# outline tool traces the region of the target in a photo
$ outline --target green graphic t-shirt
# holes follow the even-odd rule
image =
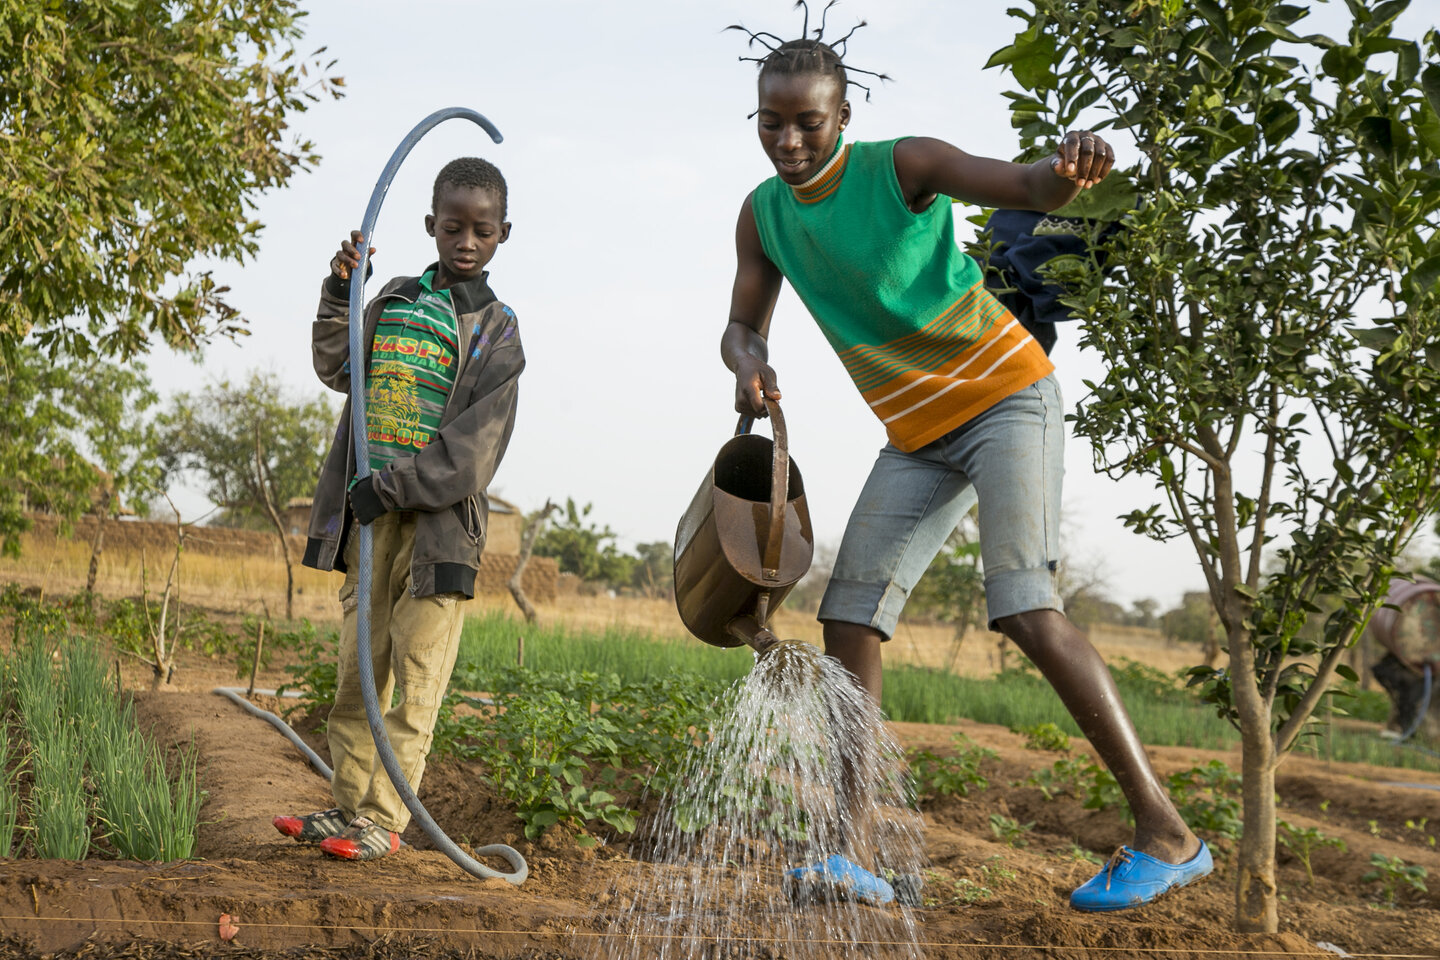
[[[412,456],[429,443],[439,428],[443,410],[454,383],[458,354],[458,324],[449,290],[433,290],[434,270],[420,277],[421,293],[414,303],[394,299],[385,307],[375,332],[371,350],[371,364],[367,387],[367,422],[371,471],[379,471],[385,464],[399,457]]]

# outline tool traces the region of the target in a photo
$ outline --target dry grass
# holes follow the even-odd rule
[[[224,555],[184,553],[179,571],[182,602],[232,612],[257,612],[267,606],[271,616],[281,616],[284,608],[285,569],[277,555],[238,553]],[[972,630],[958,641],[949,625],[903,621],[885,650],[886,660],[952,670],[966,676],[989,676],[1001,667],[999,634]],[[663,637],[687,636],[672,600],[575,595],[560,595],[554,602],[536,605],[542,621],[583,630],[624,627]],[[50,536],[26,535],[21,559],[0,558],[0,583],[13,581],[53,593],[69,593],[83,588],[89,561],[88,543]],[[1107,659],[1130,658],[1171,673],[1199,662],[1198,648],[1168,645],[1156,631],[1118,627],[1093,629],[1091,639]],[[343,576],[302,567],[295,560],[295,615],[320,625],[338,624],[340,612],[336,597]],[[96,590],[106,597],[139,596],[142,567],[140,553],[117,548],[102,553]],[[782,607],[772,622],[778,636],[821,644],[821,627],[811,614]],[[172,555],[153,556],[145,554],[147,589],[153,597],[162,592]],[[519,616],[508,593],[478,596],[471,604],[471,616],[497,609]],[[1017,657],[1013,644],[1005,656]]]

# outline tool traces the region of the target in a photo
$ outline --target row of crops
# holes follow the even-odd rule
[[[117,691],[113,675],[88,639],[60,630],[50,618],[20,615],[16,619],[11,650],[0,658],[0,858],[23,856],[76,860],[94,856],[167,861],[194,856],[201,794],[196,775],[196,750],[192,747],[167,752],[140,728],[132,702]]]

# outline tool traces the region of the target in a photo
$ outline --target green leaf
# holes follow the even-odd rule
[[[1349,47],[1336,46],[1326,51],[1322,57],[1321,64],[1324,73],[1341,83],[1348,85],[1361,77],[1364,72],[1364,62],[1357,54],[1356,49]]]
[[[1412,282],[1412,286],[1419,291],[1430,291],[1440,285],[1440,254],[1422,262],[1412,270],[1409,278]]]
[[[1410,41],[1404,43],[1398,51],[1397,58],[1396,77],[1403,83],[1407,85],[1413,83],[1419,72],[1421,60],[1421,56],[1418,44]]]
[[[1259,35],[1253,35],[1243,44],[1236,59],[1247,59],[1260,51],[1268,48],[1275,38],[1297,43],[1302,42],[1302,38],[1292,32],[1285,26],[1268,19],[1260,25],[1262,29],[1272,36],[1268,39],[1264,38]],[[1247,52],[1251,45],[1257,43],[1263,44],[1258,49],[1251,52]]]
[[[1395,145],[1389,118],[1381,116],[1371,116],[1362,119],[1357,125],[1357,135],[1359,142],[1378,158],[1388,159],[1394,151]]]
[[[1427,66],[1421,75],[1421,87],[1433,113],[1440,118],[1440,64],[1431,63]]]
[[[1195,0],[1195,8],[1205,19],[1213,27],[1223,35],[1228,35],[1229,30],[1228,19],[1222,6],[1213,0]]]

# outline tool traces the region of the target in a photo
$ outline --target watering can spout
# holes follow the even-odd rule
[[[782,641],[768,629],[760,624],[754,616],[741,616],[731,620],[727,626],[728,631],[733,637],[750,646],[758,657],[763,656]]]

